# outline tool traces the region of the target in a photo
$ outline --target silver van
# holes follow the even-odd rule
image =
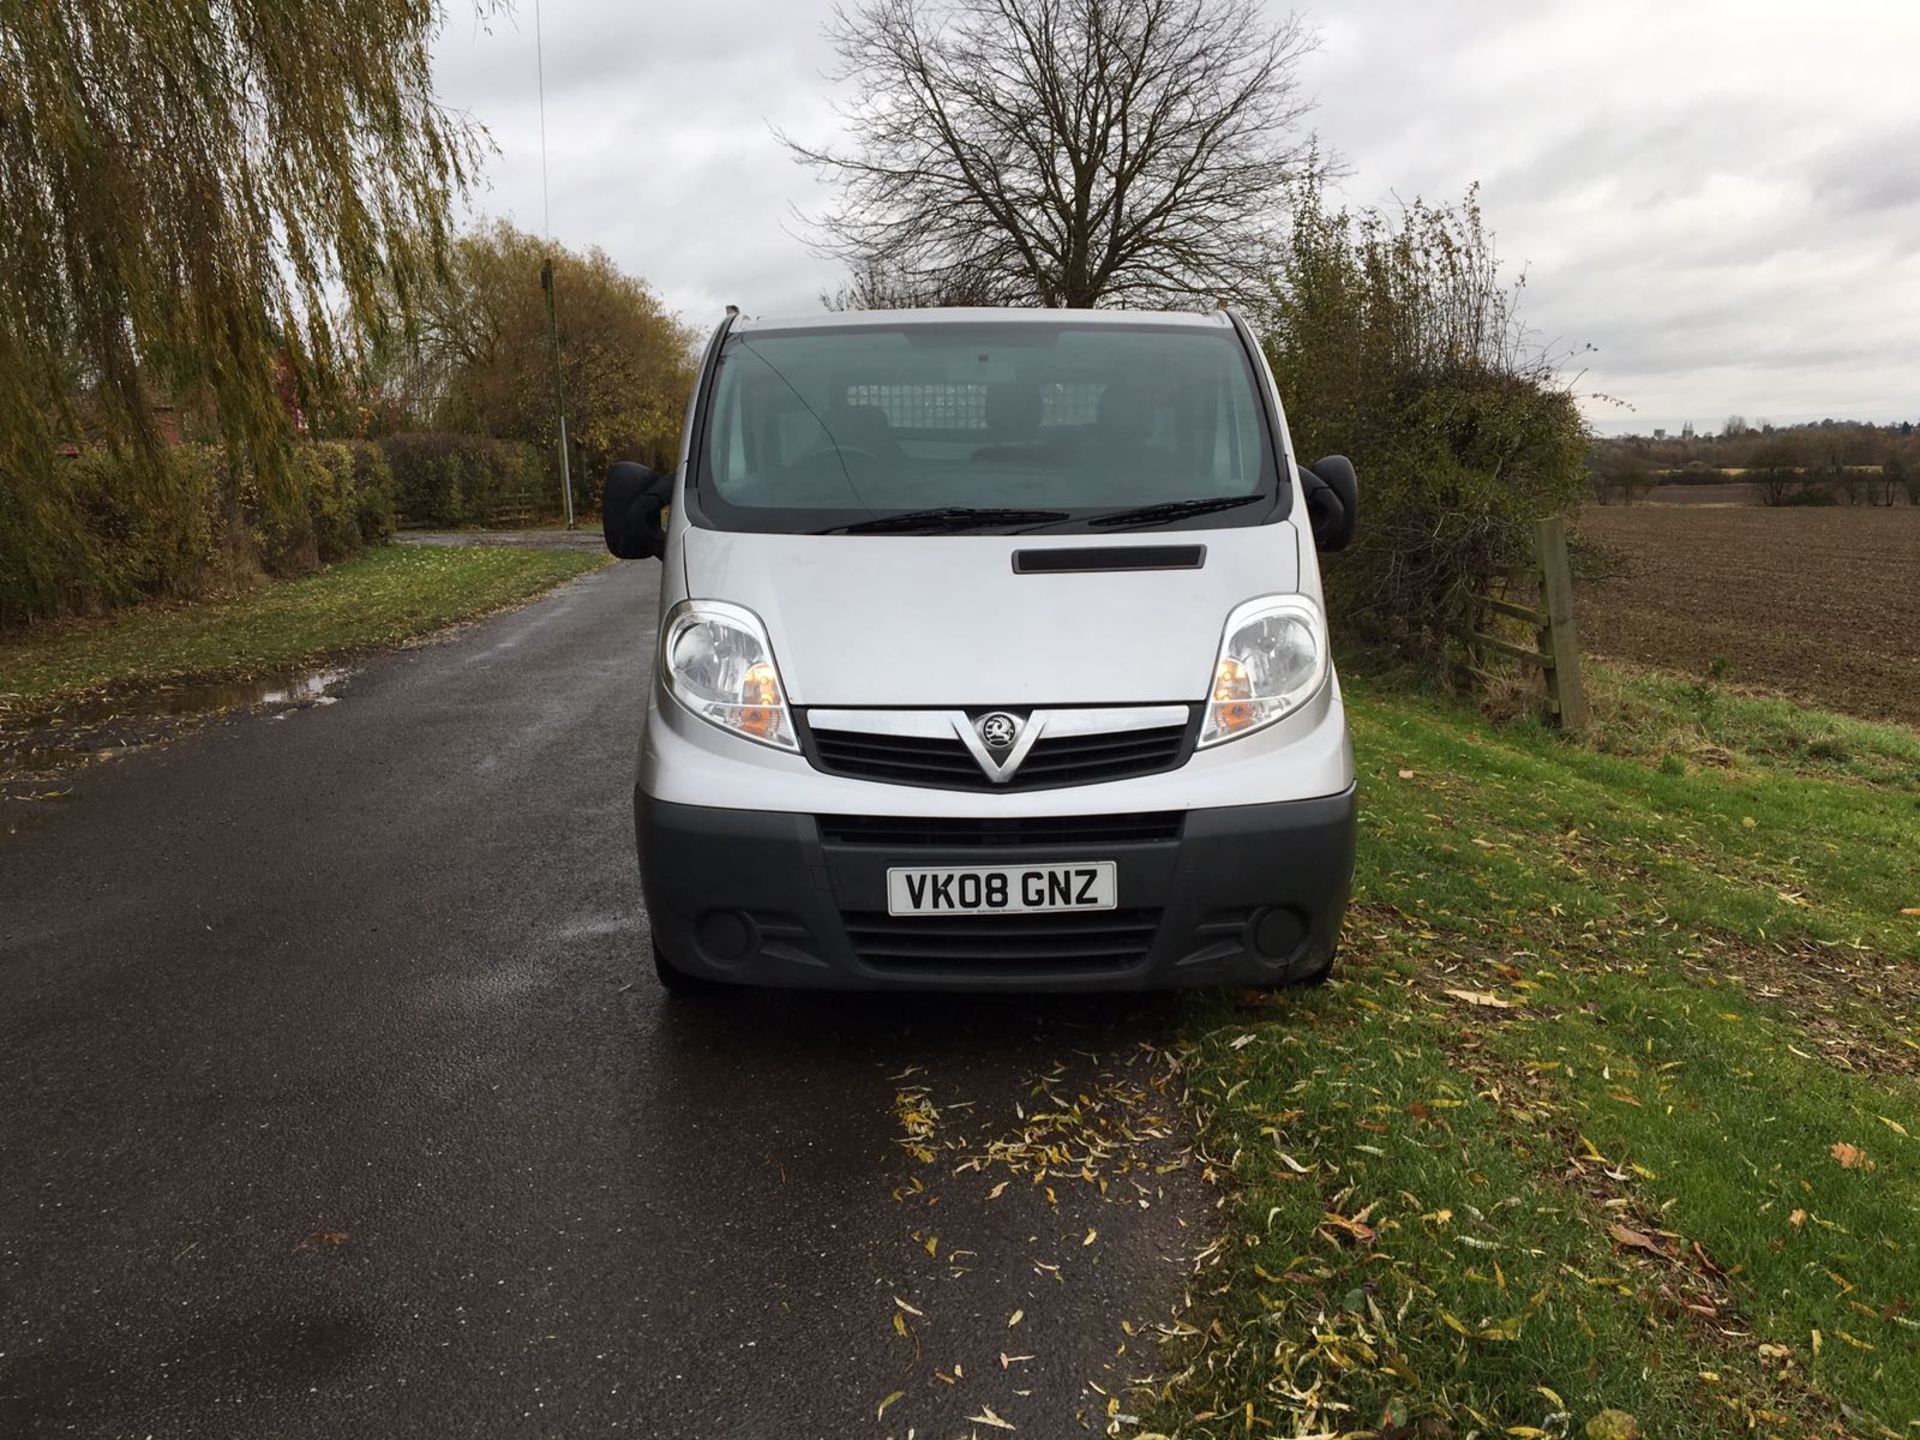
[[[1329,973],[1351,881],[1355,831],[1354,761],[1329,644],[1316,551],[1345,544],[1357,516],[1354,472],[1343,458],[1297,464],[1279,397],[1255,337],[1235,313],[935,309],[754,320],[730,311],[705,350],[676,473],[616,464],[606,480],[604,535],[615,556],[663,560],[657,657],[634,791],[638,852],[660,979],[672,991],[720,983],[851,988],[1099,990],[1315,982]]]

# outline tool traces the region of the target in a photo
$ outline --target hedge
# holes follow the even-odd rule
[[[272,504],[245,462],[234,463],[222,447],[190,444],[169,447],[151,456],[92,449],[55,466],[51,488],[43,490],[20,483],[0,484],[0,626],[64,614],[85,614],[156,597],[185,598],[268,576],[294,575],[341,559],[391,536],[394,526],[393,476],[380,449],[361,441],[298,444]]]
[[[1572,393],[1520,324],[1472,195],[1461,208],[1436,208],[1415,200],[1393,215],[1329,210],[1313,184],[1294,195],[1294,224],[1263,314],[1266,353],[1286,406],[1299,461],[1339,452],[1355,462],[1360,484],[1360,520],[1352,547],[1325,560],[1327,597],[1339,633],[1436,670],[1449,662],[1449,638],[1475,614],[1471,594],[1529,558],[1536,521],[1573,512],[1588,493],[1588,432]]]
[[[380,442],[394,478],[397,512],[407,522],[441,526],[484,525],[493,521],[497,507],[519,506],[538,507],[547,489],[547,473],[541,453],[529,444],[453,433],[417,432],[391,435]]]

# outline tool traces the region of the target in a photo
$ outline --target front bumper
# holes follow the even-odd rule
[[[1312,799],[1100,820],[1143,822],[1096,839],[1005,838],[1024,822],[1007,821],[1007,831],[956,832],[956,826],[994,823],[929,821],[922,836],[907,822],[710,808],[656,801],[635,787],[636,827],[642,880],[656,940],[670,964],[691,975],[746,984],[823,988],[1118,990],[1281,983],[1315,973],[1331,962],[1350,889],[1355,845],[1355,791]],[[991,866],[1109,859],[1118,862],[1118,909],[1058,916],[887,917],[886,872],[891,866]]]

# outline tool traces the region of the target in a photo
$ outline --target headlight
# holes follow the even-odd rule
[[[1304,596],[1279,596],[1252,600],[1237,606],[1228,618],[1211,685],[1208,708],[1198,744],[1204,747],[1251,733],[1289,714],[1314,694],[1325,680],[1328,666],[1324,627],[1318,606]]]
[[[758,742],[795,752],[799,748],[775,661],[762,623],[749,609],[723,602],[687,600],[672,607],[663,629],[660,671],[673,695],[687,709],[709,722]]]

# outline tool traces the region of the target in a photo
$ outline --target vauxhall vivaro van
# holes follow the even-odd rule
[[[1302,466],[1257,340],[1235,313],[931,309],[754,321],[730,311],[705,351],[674,475],[619,464],[607,478],[604,531],[615,555],[664,561],[655,669],[634,789],[639,861],[660,979],[676,991],[730,983],[824,987],[1107,989],[1311,982],[1330,969],[1353,870],[1355,769],[1329,643],[1316,550],[1345,544],[1357,514],[1353,469],[1340,457]]]

